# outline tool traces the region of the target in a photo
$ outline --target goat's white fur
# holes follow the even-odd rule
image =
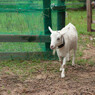
[[[56,32],[57,31],[53,31],[49,26],[49,29],[51,33],[51,38],[54,40],[51,40],[51,45],[55,45],[53,46],[56,48],[54,49],[53,54],[55,53],[55,49],[56,49],[57,53],[58,56],[60,61],[61,61],[61,66],[60,71],[62,71],[61,76],[63,79],[65,76],[65,67],[64,67],[66,63],[66,61],[69,61],[69,52],[72,50],[74,50],[73,54],[72,65],[76,64],[75,63],[75,56],[77,48],[77,44],[78,36],[77,31],[74,25],[70,23],[68,25],[63,28],[63,29]],[[58,35],[62,35],[60,36],[64,37],[65,43],[64,47],[60,48],[57,48],[58,46],[57,47],[58,43],[56,39]]]

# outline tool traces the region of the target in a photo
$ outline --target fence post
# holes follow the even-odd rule
[[[93,0],[88,0],[86,1],[87,11],[87,31],[91,32],[91,28],[92,18],[92,10],[91,1]]]
[[[49,35],[50,33],[49,29],[48,31],[48,26],[52,26],[51,19],[51,10],[50,6],[51,4],[51,0],[43,0],[43,6],[44,20],[44,27],[45,35]],[[46,51],[49,51],[50,49],[50,43],[45,43]]]
[[[57,15],[57,29],[60,30],[64,27],[65,27],[65,0],[58,0],[58,6],[64,6],[64,10],[58,10]]]

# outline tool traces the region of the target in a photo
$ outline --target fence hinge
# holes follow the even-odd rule
[[[54,10],[60,10],[58,11],[62,10],[65,10],[66,9],[66,5],[59,5],[51,4],[51,9]]]

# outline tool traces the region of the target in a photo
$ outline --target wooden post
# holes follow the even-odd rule
[[[57,29],[60,30],[64,27],[65,27],[65,0],[58,0],[58,6],[64,6],[64,10],[60,9],[62,10],[58,10],[57,15]]]
[[[93,23],[92,16],[92,0],[91,1],[91,6],[90,4],[91,10],[91,23]]]
[[[91,28],[92,20],[92,8],[91,1],[93,0],[87,0],[86,4],[87,8],[87,31],[91,32]]]
[[[44,27],[45,35],[49,35],[50,33],[49,29],[48,31],[48,26],[52,26],[51,19],[51,10],[50,6],[51,4],[51,0],[43,0],[43,6],[44,20]],[[46,49],[46,51],[50,50],[50,43],[45,43]]]

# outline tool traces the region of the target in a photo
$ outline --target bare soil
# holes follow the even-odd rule
[[[60,65],[58,63],[60,62],[54,61],[51,62],[54,63],[54,65],[49,65],[49,66],[46,71],[46,72],[42,70],[38,70],[38,72],[34,72],[33,75],[33,76],[31,79],[28,75],[27,78],[23,79],[25,77],[23,76],[19,76],[13,73],[9,68],[5,67],[0,74],[0,95],[95,95],[95,65],[84,64],[78,65],[80,64],[76,64],[74,67],[68,64],[67,66],[66,64],[66,77],[62,79],[60,76],[60,73],[62,72],[52,72],[52,68],[56,69],[56,68],[58,69]],[[83,59],[88,60],[90,59],[91,60],[95,61],[95,47],[90,44],[87,44],[87,48],[84,50],[83,51],[83,56],[77,58],[77,60]],[[41,61],[45,64],[47,64],[50,62],[46,61]],[[55,63],[57,63],[56,66],[55,65]],[[83,38],[85,39],[84,36]]]
[[[0,76],[0,95],[95,95],[95,66],[87,65],[77,65],[73,67],[70,65],[69,65],[65,67],[69,69],[67,70],[66,71],[66,77],[64,79],[60,78],[60,72],[54,73],[45,73],[39,72],[41,73],[35,73],[33,78],[24,80],[21,80],[20,76],[19,76],[12,74],[6,74],[2,73]]]

